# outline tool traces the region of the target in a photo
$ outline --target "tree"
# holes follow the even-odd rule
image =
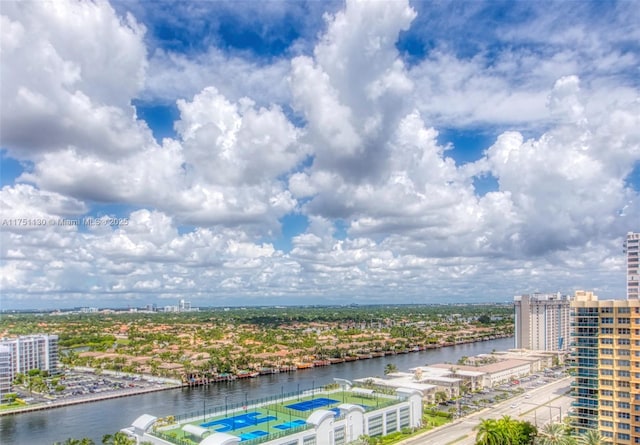
[[[54,445],[95,445],[95,442],[89,438],[76,439],[74,438],[69,438],[64,441],[65,442],[59,443],[61,442],[55,442]]]
[[[604,439],[598,430],[588,430],[586,433],[580,436],[576,440],[576,445],[604,445]]]
[[[4,395],[4,401],[6,401],[8,403],[13,403],[17,399],[18,395],[17,393],[8,393]]]
[[[506,444],[507,439],[504,435],[504,433],[498,423],[495,419],[482,419],[478,427],[478,432],[476,436],[476,445],[499,445]]]
[[[445,402],[448,398],[447,393],[443,391],[439,391],[435,393],[435,402],[437,403],[441,403]]]
[[[397,372],[398,370],[397,366],[396,365],[392,363],[388,363],[385,367],[384,372],[385,375],[391,374]]]
[[[103,436],[102,443],[104,445],[135,445],[136,443],[135,439],[129,438],[126,434],[121,432],[118,432],[113,435],[107,434]]]
[[[558,423],[549,423],[543,427],[541,431],[538,434],[538,438],[536,444],[541,445],[573,445],[574,441],[564,424]]]
[[[522,421],[518,421],[506,415],[497,420],[493,419],[483,419],[478,427],[478,432],[476,436],[476,445],[528,445],[533,444],[535,439],[537,430],[530,422]]]
[[[520,429],[519,433],[520,439],[518,443],[523,444],[534,444],[537,434],[537,429],[534,425],[527,421],[522,421],[518,423],[520,424]]]

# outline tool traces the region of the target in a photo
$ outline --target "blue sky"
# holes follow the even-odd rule
[[[632,2],[406,2],[402,1],[66,2],[48,3],[4,2],[2,13],[0,148],[3,220],[0,251],[2,308],[162,305],[186,297],[198,305],[269,304],[392,302],[503,301],[521,293],[589,289],[606,298],[624,298],[624,261],[620,246],[626,232],[640,230],[640,121],[637,67],[640,61],[639,13]]]

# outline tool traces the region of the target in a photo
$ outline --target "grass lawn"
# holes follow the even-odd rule
[[[437,427],[443,425],[452,421],[451,418],[443,416],[436,415],[429,413],[425,413],[423,416],[423,425],[430,427]]]
[[[16,402],[0,404],[0,410],[10,410],[22,407],[27,406],[27,404],[23,402],[17,402],[16,400]]]

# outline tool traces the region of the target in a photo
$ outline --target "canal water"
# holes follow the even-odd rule
[[[112,434],[129,425],[141,414],[150,414],[160,417],[198,411],[240,403],[249,400],[320,387],[333,382],[333,378],[352,379],[383,375],[385,366],[392,362],[401,372],[413,367],[444,362],[455,363],[461,357],[513,348],[513,337],[474,343],[393,356],[361,360],[294,372],[261,376],[256,378],[224,382],[203,387],[173,389],[146,394],[23,414],[0,417],[0,443],[4,445],[51,445],[55,442],[62,442],[68,438],[90,437],[99,445],[104,434]]]

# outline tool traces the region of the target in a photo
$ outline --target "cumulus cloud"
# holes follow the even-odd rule
[[[624,279],[619,238],[640,222],[639,192],[626,181],[640,160],[640,103],[636,84],[615,79],[637,60],[637,53],[601,51],[619,41],[596,34],[584,48],[596,69],[590,69],[554,34],[552,51],[507,48],[494,55],[480,47],[471,58],[440,44],[409,66],[397,43],[421,21],[408,2],[349,1],[340,10],[324,14],[325,29],[289,61],[284,54],[266,62],[210,45],[199,54],[159,48],[147,56],[145,29],[134,16],[116,13],[107,2],[9,3],[2,13],[2,76],[1,143],[12,157],[29,161],[18,179],[0,190],[1,206],[21,218],[72,218],[95,214],[101,202],[127,205],[126,223],[118,225],[2,227],[0,286],[12,299],[48,298],[124,300],[192,297],[205,304],[231,304],[239,294],[252,301],[301,303],[300,296],[323,296],[325,302],[350,300],[431,302],[442,296],[484,299],[537,290],[592,288],[614,297]],[[470,125],[507,126],[475,162],[456,164],[449,152],[461,148],[442,142],[438,129]],[[145,122],[138,120],[130,101],[139,97],[152,101],[177,100],[176,136],[156,143]],[[283,217],[295,214],[309,223],[288,240],[292,249],[276,248]],[[484,174],[496,179],[498,189],[480,195],[473,182]],[[572,42],[580,43],[585,34],[574,28]],[[483,8],[475,4],[471,16]]]
[[[2,17],[3,33],[0,52],[2,84],[0,88],[3,105],[0,109],[1,142],[11,153],[20,158],[29,158],[53,150],[66,149],[71,146],[83,151],[115,156],[125,155],[150,140],[150,133],[145,123],[136,121],[134,109],[129,106],[130,99],[142,86],[146,65],[146,51],[142,40],[145,30],[132,16],[118,17],[107,2],[8,2],[3,5]]]
[[[289,61],[282,58],[268,64],[263,64],[237,56],[227,54],[217,47],[209,47],[205,53],[195,55],[191,57],[181,53],[157,49],[149,60],[149,68],[144,90],[140,93],[141,98],[148,101],[171,103],[178,99],[184,99],[192,97],[213,84],[226,97],[233,101],[249,96],[260,105],[267,105],[274,103],[284,104],[290,102],[290,94],[286,80],[289,72]]]

